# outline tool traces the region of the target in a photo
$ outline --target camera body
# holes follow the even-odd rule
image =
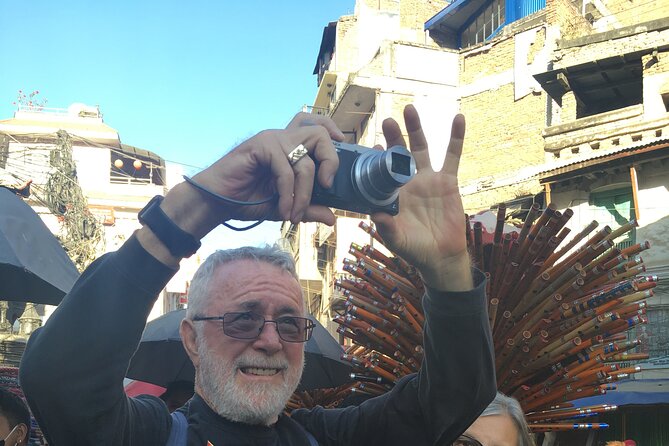
[[[407,149],[401,146],[393,146],[384,151],[368,148],[363,146],[332,141],[339,156],[339,166],[331,188],[324,188],[315,180],[312,194],[311,203],[366,214],[381,212],[396,215],[399,211],[399,188],[412,179],[415,174],[415,160]]]

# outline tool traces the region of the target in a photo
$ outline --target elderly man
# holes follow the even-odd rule
[[[471,270],[464,235],[464,215],[457,184],[457,172],[464,134],[464,118],[456,117],[443,169],[432,171],[425,139],[416,110],[409,105],[404,116],[418,173],[401,191],[399,215],[377,214],[372,217],[388,246],[418,268],[427,287],[424,305],[426,315],[425,358],[419,373],[400,381],[390,393],[342,410],[299,410],[291,418],[281,414],[285,403],[299,382],[304,359],[303,346],[311,331],[292,261],[274,250],[247,248],[217,253],[203,264],[193,280],[187,315],[180,327],[184,345],[196,368],[195,396],[172,416],[162,401],[154,397],[127,398],[122,391],[123,377],[156,296],[176,270],[180,259],[196,250],[200,238],[224,221],[265,219],[335,223],[330,209],[309,203],[315,175],[321,186],[330,187],[339,162],[331,140],[344,138],[330,119],[300,113],[285,130],[265,131],[247,140],[206,170],[172,189],[163,200],[155,199],[139,214],[144,226],[116,252],[104,256],[91,265],[46,324],[29,342],[21,368],[21,379],[31,407],[52,444],[59,445],[334,445],[365,445],[450,444],[479,415],[495,395],[495,380],[482,274]],[[397,122],[386,119],[383,128],[388,145],[406,145]],[[311,156],[295,156],[303,146]]]

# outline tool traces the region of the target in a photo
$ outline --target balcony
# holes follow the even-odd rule
[[[563,160],[580,161],[622,151],[628,148],[654,143],[661,139],[666,139],[669,134],[669,115],[654,119],[645,119],[643,105],[634,105],[625,108],[583,118],[567,123],[549,127],[544,130],[544,150],[553,155],[552,159],[557,158]]]
[[[304,105],[302,108],[302,112],[319,115],[324,116],[329,116],[330,110],[329,108],[320,107]]]
[[[337,98],[337,74],[327,70],[323,75],[321,79],[314,103],[315,108],[329,109],[332,103],[334,103]]]

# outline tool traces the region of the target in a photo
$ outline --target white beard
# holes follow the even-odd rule
[[[291,366],[283,353],[269,357],[261,353],[247,352],[235,359],[232,363],[214,356],[206,346],[206,342],[201,335],[198,339],[198,349],[200,353],[200,363],[197,373],[197,382],[209,404],[213,405],[212,409],[221,416],[232,421],[255,425],[269,425],[274,423],[300,382],[304,364],[297,367]],[[280,384],[265,383],[249,385],[240,384],[236,379],[240,366],[250,364],[262,368],[274,368],[285,369],[285,380]]]

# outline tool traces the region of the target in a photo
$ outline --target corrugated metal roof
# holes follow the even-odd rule
[[[441,11],[427,21],[424,25],[424,30],[438,30],[442,28],[452,32],[456,32],[465,24],[467,20],[481,8],[486,2],[486,0],[454,0]]]
[[[479,178],[461,186],[461,193],[468,195],[482,190],[507,186],[517,183],[534,179],[541,181],[547,178],[576,171],[618,158],[669,148],[669,139],[659,139],[654,141],[612,149],[577,158],[572,158],[556,163],[546,163],[539,165],[529,166],[518,170],[507,176],[497,175],[493,177]],[[481,183],[485,178],[493,182],[485,187],[481,187]]]
[[[551,165],[551,166],[537,172],[537,175],[541,178],[569,172],[583,168],[592,166],[608,160],[608,158],[619,158],[614,155],[626,153],[629,152],[629,156],[633,154],[649,152],[669,147],[669,139],[664,138],[649,142],[612,149],[600,153],[594,152],[588,156],[569,159]]]

